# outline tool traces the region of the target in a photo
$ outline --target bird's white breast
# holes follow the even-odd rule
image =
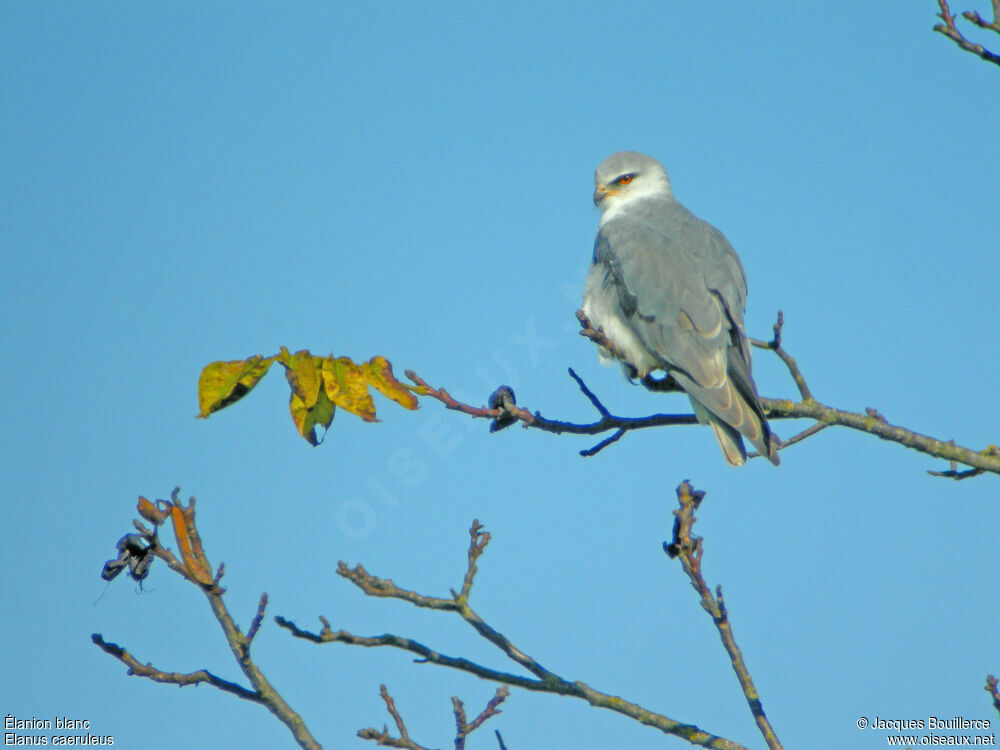
[[[584,285],[583,312],[590,321],[593,328],[599,328],[624,357],[626,361],[637,369],[641,377],[662,366],[660,359],[643,344],[627,320],[623,319],[616,307],[602,288],[605,269],[598,265],[591,268]],[[601,358],[604,363],[610,363],[612,359],[607,351],[601,350]]]

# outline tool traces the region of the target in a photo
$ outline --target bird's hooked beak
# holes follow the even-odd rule
[[[609,189],[603,184],[598,183],[594,192],[593,197],[594,204],[599,207],[602,201],[610,195],[616,194],[620,192],[619,190]]]

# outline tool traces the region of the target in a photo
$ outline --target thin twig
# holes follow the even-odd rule
[[[460,595],[451,590],[453,599],[467,602],[477,569],[476,562],[483,552],[491,539],[491,535],[483,529],[483,525],[475,518],[469,531],[471,540],[467,555],[468,565]]]
[[[419,657],[415,662],[435,664],[460,670],[484,679],[540,692],[560,692],[550,688],[545,682],[486,667],[461,657],[453,657],[433,649],[414,639],[389,633],[373,636],[362,636],[353,634],[345,630],[334,631],[324,617],[320,619],[323,626],[319,632],[306,630],[287,618],[276,616],[274,622],[290,632],[293,636],[316,644],[341,643],[369,648],[387,646],[411,652]]]
[[[932,456],[960,463],[989,473],[1000,474],[1000,453],[995,445],[979,451],[957,445],[952,441],[943,441],[890,423],[883,418],[879,419],[870,415],[847,411],[823,405],[817,401],[799,402],[761,397],[760,402],[769,420],[788,418],[808,418],[833,426],[842,426],[871,434],[883,440],[890,441]]]
[[[487,704],[487,705],[473,721],[467,725],[466,735],[479,728],[488,719],[501,713],[499,707],[506,699],[509,695],[509,689],[505,686],[501,686],[496,691],[494,696]]]
[[[127,666],[129,675],[145,677],[154,681],[167,684],[174,684],[182,687],[204,683],[248,701],[264,704],[263,698],[257,693],[242,686],[219,677],[204,669],[189,673],[165,672],[155,668],[150,663],[142,664],[125,649],[116,643],[105,641],[100,633],[94,633],[91,637],[95,645]]]
[[[266,592],[261,595],[257,611],[253,619],[246,635],[246,647],[249,648],[253,641],[262,624],[268,602],[268,596]]]
[[[429,750],[412,739],[394,701],[384,684],[380,686],[380,695],[385,703],[388,712],[394,721],[400,737],[391,737],[387,725],[380,731],[373,728],[360,729],[357,734],[361,739],[372,740],[378,745],[399,748],[406,750]],[[510,693],[506,685],[498,688],[495,695],[480,714],[471,723],[467,721],[463,702],[457,697],[451,697],[456,724],[456,735],[454,743],[456,750],[464,750],[466,737],[480,727],[486,720],[500,713],[499,707]]]
[[[782,346],[782,331],[784,323],[783,311],[778,310],[777,320],[773,327],[773,337],[771,341],[765,342],[751,338],[750,341],[753,346],[771,350],[784,362],[804,401],[815,400],[794,358],[787,353]]]
[[[520,650],[504,636],[486,623],[468,604],[468,596],[476,570],[476,562],[489,540],[489,535],[482,531],[482,527],[476,519],[470,529],[470,544],[468,550],[468,565],[463,581],[462,594],[451,591],[451,599],[424,596],[413,591],[398,587],[391,579],[384,579],[370,574],[359,564],[351,568],[342,561],[338,563],[337,573],[352,582],[369,596],[400,599],[423,608],[457,612],[484,638],[492,642],[511,659],[542,680],[555,676],[535,660]],[[371,643],[366,645],[387,645]]]
[[[955,21],[955,16],[951,13],[946,0],[938,0],[941,13],[936,14],[944,23],[936,24],[933,29],[954,41],[961,49],[976,55],[986,61],[1000,66],[1000,55],[992,52],[981,45],[968,40],[957,27]],[[964,18],[980,28],[1000,32],[1000,0],[992,0],[994,19],[992,23],[981,18],[977,12],[967,11],[962,14]]]
[[[576,382],[583,393],[591,402],[601,415],[606,417],[611,416],[609,411],[597,397],[586,385],[573,369],[569,367],[568,373]]]
[[[782,440],[779,450],[783,450],[814,435],[831,426],[830,424],[818,422],[791,437]],[[747,454],[748,458],[755,457],[759,457],[760,453],[755,451]]]
[[[372,728],[359,730],[357,734],[361,739],[374,740],[377,745],[400,748],[407,750],[429,750],[412,740],[391,696],[388,692],[386,687],[383,683],[380,687],[380,695],[385,703],[387,710],[393,719],[400,734],[399,738],[394,738],[389,735],[388,728],[384,726],[381,732]]]
[[[445,611],[457,611],[457,606],[453,598],[428,597],[412,591],[400,588],[390,579],[383,579],[369,574],[361,563],[351,567],[342,561],[338,561],[337,574],[349,580],[361,589],[367,596],[401,599],[419,607]]]
[[[696,519],[694,513],[706,493],[694,490],[687,480],[676,489],[680,508],[674,511],[675,520],[672,543],[664,543],[664,548],[669,556],[679,558],[683,569],[700,598],[702,607],[713,619],[758,727],[770,750],[781,750],[782,746],[764,711],[759,695],[733,634],[721,587],[717,585],[714,597],[701,573],[702,539],[691,534]]]
[[[467,719],[463,702],[456,696],[452,697],[453,710],[456,726],[455,750],[464,750],[466,734],[464,730],[467,725]],[[506,686],[501,687],[506,688]]]
[[[1000,452],[995,445],[979,451],[955,445],[954,441],[943,441],[891,424],[875,410],[867,408],[864,414],[838,409],[822,404],[815,399],[795,359],[784,349],[782,337],[785,322],[783,313],[779,310],[770,342],[750,338],[751,345],[773,351],[786,366],[801,395],[801,401],[760,397],[760,402],[769,420],[807,418],[815,420],[817,424],[782,443],[780,450],[812,436],[829,426],[836,425],[867,432],[887,441],[895,442],[926,454],[971,466],[971,471],[959,472],[952,466],[952,472],[930,472],[934,475],[962,479],[988,472],[1000,475]],[[660,425],[641,421],[634,421],[608,415],[599,422],[588,425],[580,425],[572,432],[594,434],[612,429],[623,433],[637,428]],[[584,335],[600,343],[604,333],[590,328],[590,323],[581,310],[576,315],[584,328]],[[650,390],[674,390],[674,384],[669,382],[661,389],[647,376],[641,383]],[[617,435],[588,451],[581,451],[581,455],[592,455],[621,437]],[[536,423],[529,426],[545,429],[547,421],[536,412]],[[678,424],[677,414],[663,423]],[[596,398],[587,388],[588,398]],[[695,423],[695,418],[691,417],[686,423]]]
[[[670,425],[697,424],[695,415],[659,414],[636,418],[613,416],[583,383],[583,390],[603,417],[597,421],[583,424],[545,418],[538,412],[533,413],[521,406],[508,409],[492,409],[485,407],[477,407],[457,401],[444,389],[433,388],[412,370],[407,370],[406,375],[418,386],[420,394],[438,400],[448,408],[476,418],[492,420],[514,418],[522,422],[524,426],[555,434],[571,434],[594,435],[614,429],[633,430]],[[583,381],[573,373],[578,383]]]
[[[988,472],[1000,475],[1000,451],[994,445],[980,451],[956,445],[953,441],[942,441],[890,423],[874,409],[866,409],[864,413],[847,411],[822,404],[815,399],[796,361],[784,348],[782,342],[783,314],[779,311],[772,341],[750,339],[751,345],[773,351],[786,366],[801,395],[800,401],[762,397],[759,400],[768,420],[811,418],[817,423],[783,443],[779,450],[811,437],[829,426],[840,426],[869,433],[884,440],[897,443],[926,454],[970,467],[970,471],[929,472],[933,475],[962,479]],[[601,417],[592,423],[579,423],[545,418],[540,412],[513,405],[513,392],[503,408],[477,407],[457,401],[444,388],[434,388],[412,371],[407,371],[407,376],[416,384],[418,393],[438,400],[448,408],[478,418],[493,420],[495,429],[501,420],[504,427],[512,421],[521,421],[524,427],[556,434],[595,435],[610,431],[615,433],[591,448],[579,451],[584,458],[595,455],[633,430],[664,426],[698,424],[693,414],[655,414],[644,417],[623,417],[612,414],[575,371],[569,370],[570,375]],[[658,379],[647,376],[639,381],[650,391],[676,391],[679,387],[670,376]],[[585,328],[581,333],[603,346],[604,334],[591,328],[586,316],[578,312],[578,317]]]
[[[334,631],[325,617],[319,617],[323,628],[318,632],[306,631],[284,617],[276,617],[275,622],[296,637],[315,643],[339,643],[367,647],[391,647],[407,651],[418,656],[417,662],[434,664],[455,669],[502,684],[534,691],[577,697],[596,707],[610,709],[670,735],[682,738],[694,745],[722,750],[746,750],[742,745],[704,731],[693,725],[677,721],[616,696],[599,691],[580,681],[570,681],[545,668],[481,618],[468,604],[468,597],[474,576],[476,564],[486,545],[486,535],[476,520],[470,529],[469,560],[461,593],[452,592],[452,598],[427,596],[396,586],[392,580],[372,576],[360,564],[350,568],[343,562],[339,563],[337,572],[360,588],[366,595],[400,599],[419,607],[456,612],[485,639],[490,641],[510,659],[532,674],[533,678],[493,669],[462,657],[450,656],[410,638],[389,633],[375,636],[359,636],[344,630]]]
[[[613,695],[601,692],[580,681],[570,681],[552,673],[545,679],[533,679],[483,666],[466,658],[450,656],[410,638],[387,633],[368,637],[355,635],[343,630],[334,631],[326,625],[319,633],[307,631],[298,627],[294,622],[279,616],[274,619],[278,625],[287,629],[294,636],[315,643],[339,643],[367,647],[379,647],[386,646],[408,651],[419,656],[416,663],[426,663],[453,668],[484,679],[537,692],[566,695],[583,699],[593,706],[612,710],[670,735],[681,737],[694,745],[722,750],[747,750],[744,746],[724,738],[712,735],[693,725],[679,722]]]
[[[1000,690],[998,678],[991,674],[988,674],[986,680],[985,690],[991,695],[994,707],[1000,715]]]
[[[195,520],[195,501],[193,496],[185,507],[178,498],[179,489],[175,488],[169,501],[158,501],[155,514],[149,502],[140,497],[139,510],[143,517],[157,524],[169,516],[173,524],[181,559],[160,544],[156,532],[147,530],[141,523],[135,524],[138,529],[145,530],[144,537],[153,553],[176,573],[197,586],[205,596],[225,636],[233,656],[253,689],[248,689],[220,678],[205,670],[187,674],[163,672],[148,665],[142,665],[117,644],[107,642],[97,633],[91,637],[95,644],[127,665],[130,675],[142,676],[157,681],[183,685],[204,682],[248,700],[260,703],[286,725],[299,745],[308,750],[320,750],[320,745],[311,734],[300,716],[290,707],[273,687],[250,657],[250,644],[260,627],[267,601],[266,594],[261,597],[256,616],[247,635],[242,634],[223,601],[224,590],[218,583],[224,569],[221,565],[215,575],[204,551]]]
[[[408,737],[408,733],[404,723],[398,711],[395,706],[394,701],[388,693],[386,686],[383,683],[380,687],[380,695],[386,704],[387,711],[390,713],[402,737]]]
[[[529,411],[515,406],[509,409],[505,409],[482,407],[475,407],[458,401],[451,396],[445,389],[432,387],[412,370],[406,370],[405,375],[416,384],[417,388],[416,392],[422,395],[431,397],[441,402],[449,409],[461,412],[473,417],[495,420],[505,416],[516,418],[529,426],[533,421],[533,416]]]
[[[1000,33],[1000,0],[992,0],[993,21],[989,22],[984,19],[975,11],[965,11],[962,15],[975,25],[985,30],[991,30]]]
[[[592,457],[605,448],[621,439],[626,434],[626,430],[621,428],[611,436],[603,440],[590,448],[579,451],[579,454],[584,457]]]
[[[467,723],[466,715],[463,702],[457,697],[453,697],[452,701],[456,724],[455,750],[464,750],[466,737],[477,729],[487,720],[501,713],[499,707],[509,695],[509,689],[505,686],[500,686],[494,696],[476,718]]]

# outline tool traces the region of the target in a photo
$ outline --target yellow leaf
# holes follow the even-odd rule
[[[278,359],[285,368],[286,377],[293,392],[304,404],[309,410],[316,405],[321,386],[320,364],[322,360],[318,357],[314,357],[308,350],[301,350],[291,355],[283,346]]]
[[[416,396],[404,385],[397,380],[394,376],[391,363],[383,356],[375,356],[361,366],[366,380],[371,385],[383,395],[408,409],[413,410],[418,409],[418,402]]]
[[[293,391],[290,397],[290,412],[297,429],[302,437],[313,446],[317,446],[320,442],[316,433],[316,425],[322,426],[324,431],[328,429],[333,420],[335,412],[335,407],[324,391],[320,390],[314,404],[311,408],[306,406],[304,401]]]
[[[274,357],[264,358],[259,354],[245,360],[212,362],[203,369],[198,380],[198,397],[200,410],[199,417],[206,418],[212,413],[232,404],[240,399],[253,389],[262,377],[266,374],[274,360]]]
[[[323,381],[326,394],[333,403],[347,411],[356,415],[369,422],[376,421],[374,402],[370,394],[362,369],[347,356],[334,359],[332,355],[322,360],[322,369]]]

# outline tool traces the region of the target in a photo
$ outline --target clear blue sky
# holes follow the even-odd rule
[[[367,597],[333,574],[339,558],[431,595],[461,584],[469,522],[478,517],[493,534],[471,600],[481,615],[552,670],[756,748],[763,746],[715,632],[677,564],[663,556],[677,484],[686,478],[709,494],[700,514],[708,581],[723,584],[736,635],[786,748],[884,748],[886,732],[857,730],[858,717],[997,719],[982,685],[1000,666],[997,542],[1000,537],[1000,483],[992,475],[958,483],[927,476],[947,464],[858,433],[834,428],[787,452],[779,470],[761,462],[730,470],[707,429],[688,427],[634,433],[591,460],[576,455],[597,441],[512,429],[497,435],[430,402],[413,414],[380,400],[377,426],[340,412],[324,445],[313,450],[293,431],[280,369],[237,407],[198,422],[195,383],[204,363],[291,348],[364,358],[378,353],[479,404],[501,382],[513,385],[521,403],[552,417],[587,422],[594,413],[565,372],[573,366],[616,413],[688,410],[685,399],[632,388],[577,335],[574,316],[598,218],[590,199],[594,166],[616,149],[644,150],[664,161],[680,201],[727,233],[749,274],[748,331],[767,338],[778,308],[786,313],[785,339],[820,401],[856,411],[875,406],[892,422],[978,448],[1000,441],[997,372],[1000,73],[932,32],[936,1],[880,3],[492,3],[0,3],[1,311],[3,346],[3,613],[0,617],[0,714],[84,719],[123,748],[289,748],[291,735],[263,709],[207,687],[177,689],[133,677],[89,642],[95,630],[165,671],[209,670],[242,681],[200,593],[156,564],[142,592],[122,578],[106,588],[98,573],[129,526],[137,496],[166,497],[175,485],[198,497],[200,526],[212,562],[226,561],[229,608],[246,628],[262,591],[270,593],[270,611],[313,627],[319,614],[357,634],[395,632],[502,669],[515,668],[456,618]],[[258,663],[327,748],[362,748],[355,730],[388,722],[377,688],[386,682],[417,741],[440,748],[452,744],[451,694],[478,711],[495,687],[463,674],[414,663],[403,652],[314,646],[292,639],[268,619],[254,646]],[[579,701],[517,691],[469,748],[494,748],[493,728],[511,748],[680,748],[687,744]],[[794,386],[774,358],[757,353],[754,372],[765,395],[793,397]],[[805,425],[776,424],[785,437]]]

